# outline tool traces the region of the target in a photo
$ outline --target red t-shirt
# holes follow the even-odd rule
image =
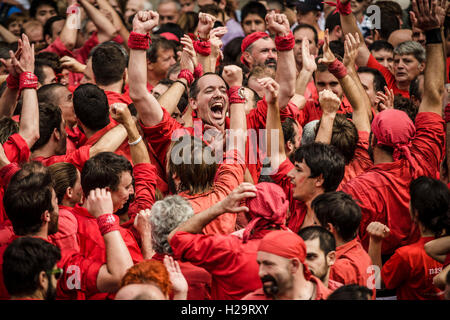
[[[328,296],[329,296],[332,292],[333,291],[324,286],[324,284],[317,278],[313,276],[312,275],[309,281],[313,282],[316,286],[316,294],[313,300],[326,300]],[[247,295],[243,298],[240,300],[273,300],[273,299],[266,296],[262,288],[260,288],[255,291]]]
[[[189,195],[186,191],[178,194],[187,199],[191,205],[195,214],[199,213],[209,208],[226,197],[235,188],[244,181],[245,164],[241,156],[237,150],[229,150],[224,157],[224,163],[219,166],[214,182],[214,187],[207,192],[201,194]],[[236,221],[236,213],[226,213],[221,215],[206,226],[202,231],[206,234],[229,234],[235,231]],[[227,159],[231,161],[231,163],[226,163]]]
[[[185,262],[178,260],[179,265],[182,273],[188,283],[188,287],[187,300],[211,300],[211,283],[212,279],[211,274],[204,269],[194,265],[189,262]],[[156,253],[151,259],[163,262],[165,254]]]
[[[368,281],[373,275],[371,269],[368,268],[373,264],[369,255],[363,248],[357,239],[354,239],[336,248],[336,259],[334,264],[330,269],[330,273],[329,278],[345,285],[353,284],[357,284],[368,287]]]
[[[286,195],[289,202],[289,216],[287,220],[286,225],[289,229],[296,233],[299,231],[305,219],[307,212],[307,207],[305,203],[301,201],[297,200],[293,198],[293,186],[290,179],[287,175],[289,172],[295,168],[291,161],[287,158],[279,167],[276,173],[273,173],[271,176],[275,183],[281,186]]]
[[[211,298],[214,300],[239,300],[249,293],[261,287],[261,283],[258,273],[259,267],[256,261],[257,255],[257,249],[262,238],[270,230],[266,230],[253,235],[255,236],[245,243],[239,238],[233,235],[214,235],[192,234],[185,232],[177,232],[171,239],[170,244],[173,250],[175,259],[189,262],[206,270],[212,275],[212,283]]]
[[[30,150],[25,140],[21,136],[21,135],[17,133],[12,135],[8,139],[3,145],[4,150],[5,154],[10,162],[14,162],[19,163],[27,162],[30,156]]]
[[[59,205],[58,222],[58,232],[52,235],[49,235],[49,241],[56,245],[60,248],[67,250],[80,251],[77,234],[78,228],[77,221],[71,211],[72,208],[61,205]]]
[[[47,48],[44,49],[40,52],[52,52],[57,53],[59,57],[68,56],[72,57],[85,65],[90,52],[95,46],[99,44],[98,38],[97,36],[97,32],[94,32],[81,48],[76,49],[72,51],[68,50],[67,48],[61,40],[60,37],[57,37],[54,42],[50,44]]]
[[[442,271],[443,265],[427,255],[424,248],[424,244],[434,239],[434,237],[422,237],[419,241],[413,244],[402,247],[396,250],[394,255],[382,266],[381,275],[387,289],[397,289],[397,300],[443,300],[443,292],[433,285],[433,277]]]
[[[63,162],[68,162],[73,164],[80,171],[81,171],[86,161],[89,160],[90,154],[90,146],[88,145],[79,148],[72,152],[64,155],[56,155],[46,158],[40,156],[32,159],[33,161],[37,161],[41,162],[44,166],[49,166],[56,163]]]
[[[385,79],[388,88],[393,90],[394,95],[400,95],[404,97],[409,99],[409,91],[407,91],[401,90],[397,87],[395,78],[391,71],[382,65],[374,58],[372,54],[370,54],[367,66],[371,68],[376,69],[381,72]]]
[[[363,246],[367,250],[369,241],[369,237],[366,231],[367,226],[373,221],[378,221],[390,227],[390,236],[383,241],[382,254],[392,254],[397,247],[416,242],[420,237],[417,226],[411,220],[409,209],[409,186],[412,180],[423,175],[435,178],[439,169],[439,165],[442,159],[445,139],[444,122],[440,115],[430,112],[420,112],[416,118],[416,134],[410,149],[412,158],[421,166],[414,171],[408,160],[402,159],[388,163],[381,163],[373,166],[366,172],[352,179],[340,189],[349,194],[357,201],[361,208],[362,216],[359,233]]]
[[[127,105],[131,104],[132,102],[131,98],[129,97],[128,92],[123,93],[119,93],[111,91],[104,90],[106,96],[107,96],[109,106],[110,105],[116,103],[123,103]]]

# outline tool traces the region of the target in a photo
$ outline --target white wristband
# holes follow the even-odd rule
[[[139,137],[136,141],[132,142],[127,141],[129,142],[127,143],[131,146],[137,145],[142,139],[142,136],[139,136]]]

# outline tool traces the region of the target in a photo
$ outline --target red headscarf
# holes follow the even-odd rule
[[[242,53],[252,44],[256,41],[262,38],[269,37],[269,35],[265,32],[255,32],[246,36],[243,40],[241,46],[241,51]],[[242,55],[241,58],[241,62],[248,67],[248,65],[246,61],[244,59]]]
[[[371,125],[371,129],[377,140],[377,144],[395,148],[393,156],[394,161],[404,157],[409,161],[414,169],[418,168],[416,161],[412,158],[410,150],[412,140],[415,136],[415,127],[412,121],[406,113],[400,110],[393,109],[389,109],[381,112],[375,116]]]
[[[289,259],[298,258],[303,265],[303,272],[306,280],[310,280],[311,274],[305,262],[306,256],[306,246],[302,238],[293,232],[289,231],[281,230],[276,230],[278,231],[273,231],[264,236],[259,245],[258,251],[262,251]]]
[[[256,197],[250,198],[247,199],[246,204],[249,209],[248,213],[251,217],[251,220],[244,230],[243,237],[244,244],[248,240],[252,231],[265,230],[271,227],[276,228],[285,228],[284,224],[286,219],[287,212],[289,205],[286,195],[281,187],[273,183],[263,182],[255,185],[257,190]]]

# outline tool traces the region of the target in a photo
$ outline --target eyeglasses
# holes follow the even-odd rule
[[[53,274],[56,280],[59,280],[61,278],[63,271],[63,269],[61,268],[57,268],[46,272],[48,275],[52,275]]]

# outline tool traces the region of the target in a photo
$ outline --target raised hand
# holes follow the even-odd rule
[[[268,29],[270,33],[273,33],[279,36],[287,36],[290,32],[290,27],[289,22],[286,16],[287,15],[281,14],[276,13],[272,11],[271,12],[267,14],[265,18],[267,26],[267,30]]]
[[[118,122],[122,124],[129,123],[133,121],[132,116],[127,105],[123,103],[115,103],[110,106],[110,113],[112,118]]]
[[[347,69],[351,68],[354,69],[355,67],[355,62],[356,58],[358,55],[358,49],[360,45],[361,41],[358,33],[355,33],[355,36],[350,33],[349,33],[345,35],[345,40],[344,44],[345,52],[343,60],[343,63]]]
[[[86,66],[75,59],[71,57],[67,56],[63,56],[60,60],[61,66],[61,68],[65,69],[64,68],[69,70],[70,71],[79,73],[83,73],[86,67]]]
[[[211,30],[210,35],[211,50],[211,54],[213,57],[217,57],[218,55],[222,54],[222,50],[221,49],[223,45],[223,43],[221,39],[227,32],[228,31],[226,27],[218,27]]]
[[[232,213],[247,212],[250,210],[245,206],[241,206],[241,203],[244,199],[256,196],[257,189],[254,185],[250,183],[244,182],[234,189],[226,198],[219,202],[220,210],[225,213],[227,212]]]
[[[157,26],[159,22],[159,15],[157,12],[153,11],[139,11],[135,16],[133,20],[133,31],[137,33],[145,34],[151,32],[153,28]]]
[[[222,75],[223,78],[228,85],[229,87],[238,86],[242,86],[243,80],[243,73],[241,68],[235,65],[228,65],[224,67]]]
[[[198,24],[197,29],[198,34],[201,39],[209,39],[211,29],[212,29],[216,20],[217,20],[216,17],[206,13],[200,12],[199,15],[199,20]]]
[[[323,53],[323,57],[318,60],[319,64],[323,63],[328,65],[335,61],[336,57],[335,56],[331,50],[329,44],[329,33],[328,29],[326,29],[324,35]]]
[[[335,114],[339,110],[340,104],[340,100],[338,96],[336,94],[329,90],[325,89],[319,93],[319,102],[322,110],[324,114]]]
[[[169,274],[169,279],[172,284],[172,288],[174,292],[174,300],[183,300],[187,299],[188,285],[187,281],[182,273],[178,262],[174,260],[171,256],[165,255],[163,262]]]
[[[372,222],[367,226],[366,230],[370,237],[371,241],[380,242],[385,238],[389,236],[390,232],[390,229],[385,225],[379,222],[375,221],[373,222]]]
[[[111,193],[104,188],[100,189],[101,188],[96,188],[95,190],[91,190],[86,200],[86,208],[93,217],[97,218],[104,214],[109,214],[113,213],[113,204],[111,196]]]
[[[302,40],[302,70],[309,72],[307,73],[312,73],[316,71],[317,69],[317,65],[315,61],[314,55],[310,54],[309,41],[305,36]]]
[[[183,46],[183,49],[180,54],[180,66],[181,70],[187,69],[193,72],[198,62],[197,61],[197,56],[191,39],[186,33],[181,39],[180,41]]]
[[[142,235],[150,235],[151,237],[151,227],[149,219],[151,213],[150,209],[144,209],[146,210],[142,210],[135,216],[134,226],[141,236],[142,238]]]
[[[385,92],[386,93],[384,93],[380,91],[376,93],[376,102],[378,109],[379,112],[384,111],[382,110],[393,109],[394,107],[394,102],[395,96],[393,90],[385,86],[384,88]]]
[[[264,88],[264,96],[267,103],[271,105],[277,103],[279,90],[279,84],[273,79],[269,77],[258,79],[257,78],[258,83]]]
[[[413,11],[410,11],[410,16],[412,24],[418,28],[422,29],[424,31],[440,28],[443,26],[445,20],[447,5],[448,5],[447,0],[431,0],[431,6],[429,0],[412,0],[412,7]]]

